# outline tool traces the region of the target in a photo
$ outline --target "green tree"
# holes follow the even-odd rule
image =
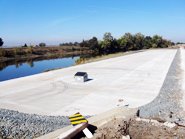
[[[1,47],[2,47],[4,43],[2,38],[0,38],[0,53],[0,57],[4,57],[6,54],[5,50],[2,48]]]
[[[134,35],[134,49],[133,47],[134,50],[138,50],[142,49],[144,45],[144,41],[145,37],[143,34],[139,33],[138,33]]]
[[[113,41],[113,37],[110,32],[106,32],[104,35],[103,40],[106,41],[110,42]]]
[[[0,47],[2,47],[4,43],[2,38],[0,38]]]
[[[46,45],[46,44],[42,42],[43,43],[39,43],[40,48],[41,47],[45,47]]]
[[[84,40],[80,43],[80,47],[88,47],[88,42]]]
[[[24,47],[28,47],[26,43],[23,45],[25,46],[21,46]]]
[[[161,36],[157,35],[154,35],[152,39],[152,46],[153,48],[157,48],[161,47],[162,41],[163,40]]]
[[[79,43],[78,42],[74,42],[74,46],[79,46]]]
[[[152,38],[150,36],[146,36],[144,40],[143,47],[144,49],[148,49],[152,47]]]
[[[112,33],[107,32],[106,34],[105,32],[103,39],[102,46],[101,46],[104,52],[107,53],[111,53],[113,45],[112,47],[113,37],[111,34]]]
[[[124,51],[133,50],[134,50],[134,38],[131,33],[126,33],[118,40],[119,46],[120,44],[120,49]]]
[[[126,51],[127,49],[127,42],[124,36],[119,39],[118,40],[119,47],[121,51]]]
[[[95,37],[94,37],[88,41],[88,46],[90,49],[95,51],[99,53],[100,52],[100,48],[98,43],[98,39]]]
[[[162,39],[161,43],[160,44],[160,48],[168,48],[166,47],[170,46],[170,42],[165,39]]]
[[[81,47],[85,47],[89,48],[89,49],[94,51],[96,53],[100,53],[101,49],[100,44],[99,46],[98,39],[95,37],[94,37],[89,40],[85,40],[87,41],[83,40],[80,44]]]
[[[117,39],[113,39],[112,44],[112,52],[119,52],[120,51],[120,47]]]

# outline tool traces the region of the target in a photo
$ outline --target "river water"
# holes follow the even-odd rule
[[[22,77],[36,74],[49,70],[53,69],[62,68],[68,67],[74,65],[76,60],[80,58],[79,56],[77,56],[73,57],[61,58],[45,60],[35,61],[17,62],[13,61],[13,62],[0,63],[0,81],[10,80],[11,79],[18,78]]]

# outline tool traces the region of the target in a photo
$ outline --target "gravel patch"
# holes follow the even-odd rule
[[[53,131],[60,128],[64,127],[70,124],[68,117],[64,116],[44,116],[33,114],[29,114],[21,113],[17,111],[10,110],[4,109],[0,109],[0,139],[4,138],[23,139],[21,138],[29,139],[40,136]]]
[[[141,106],[139,109],[138,116],[140,116],[142,118],[157,119],[155,120],[162,121],[168,121],[177,123],[181,125],[185,125],[185,121],[182,111],[183,113],[183,109],[181,104],[182,100],[182,96],[183,96],[181,88],[181,74],[182,72],[180,66],[180,50],[178,50],[172,63],[168,72],[165,80],[158,96],[150,103],[144,106]]]

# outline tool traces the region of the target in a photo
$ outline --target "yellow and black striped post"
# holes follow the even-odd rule
[[[86,118],[79,113],[77,113],[71,116],[69,116],[69,119],[71,123],[73,126],[78,125],[84,123],[88,124],[88,122]],[[92,138],[93,136],[91,132],[90,132],[88,128],[84,128],[86,129],[83,129],[83,133],[85,134],[87,138]]]
[[[71,123],[73,126],[83,123],[88,123],[88,122],[85,117],[80,114],[81,113],[77,113],[71,116],[69,116],[69,119]]]

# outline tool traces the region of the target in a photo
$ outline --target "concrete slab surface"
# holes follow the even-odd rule
[[[0,82],[0,108],[5,108],[13,110],[17,110],[21,112],[41,114],[44,115],[70,115],[79,112],[84,115],[95,115],[104,112],[113,108],[124,106],[128,104],[131,109],[151,102],[158,94],[163,83],[169,68],[177,50],[175,49],[158,49],[156,50],[149,50],[129,55],[109,59],[91,63],[71,67],[31,76]],[[79,71],[87,72],[91,80],[84,83],[79,83],[74,80],[74,74]]]

